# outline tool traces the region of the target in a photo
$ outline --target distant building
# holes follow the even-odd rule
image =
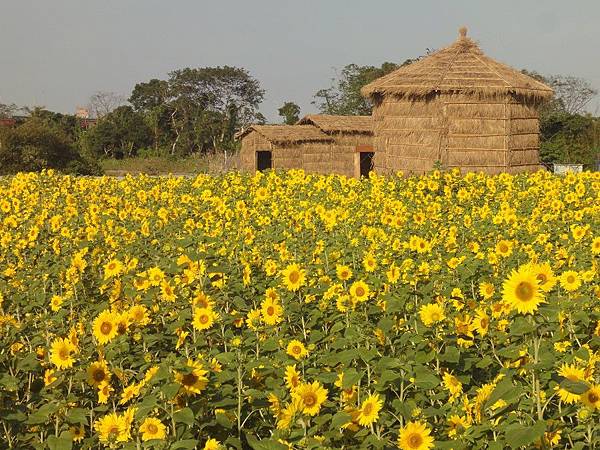
[[[556,174],[563,175],[569,172],[576,173],[581,173],[583,170],[583,165],[581,164],[553,164],[553,172]]]
[[[88,109],[83,107],[78,107],[77,106],[75,115],[77,118],[84,119],[88,119],[90,118],[90,114]]]

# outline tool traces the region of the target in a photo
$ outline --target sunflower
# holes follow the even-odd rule
[[[292,393],[292,398],[300,402],[303,412],[308,415],[313,416],[317,415],[319,412],[322,404],[326,401],[328,392],[318,381],[311,383],[301,383]]]
[[[117,318],[116,314],[107,310],[103,310],[93,322],[92,326],[94,338],[95,337],[99,344],[106,344],[116,337],[118,333]]]
[[[448,419],[449,430],[448,431],[448,435],[450,438],[454,438],[465,430],[470,427],[470,422],[467,417],[455,415],[451,415]]]
[[[581,285],[581,280],[578,273],[572,270],[569,270],[562,273],[560,277],[560,282],[561,286],[568,292],[572,292],[578,289]]]
[[[383,400],[381,400],[379,394],[373,394],[375,395],[370,395],[362,402],[359,410],[358,423],[363,426],[369,426],[377,421],[379,417],[379,412],[382,408],[383,404]]]
[[[106,381],[110,381],[111,374],[105,361],[101,360],[91,364],[87,369],[88,381],[89,384],[95,387],[97,387],[102,383]]]
[[[592,242],[591,244],[591,248],[592,254],[597,255],[599,255],[600,253],[600,237],[595,237]]]
[[[166,437],[167,431],[166,427],[159,419],[150,417],[145,419],[142,423],[139,428],[139,432],[141,433],[141,437],[142,441],[146,441],[156,439],[163,439]]]
[[[105,443],[122,442],[126,442],[128,439],[129,432],[125,418],[114,413],[110,413],[97,420],[94,425],[95,430],[98,432],[100,442]]]
[[[58,338],[53,341],[51,345],[50,356],[50,362],[54,364],[59,369],[63,369],[72,367],[75,360],[72,355],[76,350],[76,348],[68,338]]]
[[[47,386],[51,384],[58,379],[57,378],[54,374],[55,370],[54,369],[46,369],[44,373],[44,385]]]
[[[122,262],[117,259],[113,259],[107,263],[104,267],[104,279],[106,280],[111,278],[117,276],[123,272],[124,266]]]
[[[452,403],[462,394],[462,383],[454,376],[447,371],[443,376],[443,382],[445,389],[449,391],[450,395],[449,401]]]
[[[71,435],[74,442],[79,442],[83,440],[85,436],[85,430],[84,426],[81,425],[77,426],[72,426],[68,429]]]
[[[581,368],[577,368],[574,364],[563,364],[558,372],[559,375],[571,381],[576,382],[585,380],[585,370]],[[580,395],[572,393],[563,388],[557,387],[558,391],[558,395],[562,402],[570,404],[576,403],[580,399]]]
[[[544,302],[544,296],[540,289],[538,281],[534,272],[530,271],[527,265],[513,271],[508,279],[503,282],[503,301],[511,305],[511,308],[519,313],[524,314],[532,313],[537,310],[540,303]]]
[[[102,381],[98,386],[98,403],[102,404],[106,404],[111,394],[114,390],[108,381]]]
[[[161,291],[161,298],[169,302],[174,302],[177,298],[177,297],[172,286],[171,286],[167,280],[163,280],[161,283],[160,287]]]
[[[494,285],[488,282],[482,282],[479,286],[479,291],[481,295],[485,300],[490,299],[494,295],[495,291]]]
[[[340,264],[336,265],[336,274],[339,279],[343,281],[345,281],[351,278],[352,276],[352,271],[348,266],[344,265],[338,265]]]
[[[205,330],[211,328],[218,316],[212,309],[206,308],[195,308],[193,316],[193,327],[198,330]]]
[[[495,249],[496,255],[504,257],[509,257],[512,252],[513,245],[511,241],[505,240],[500,240],[496,245]]]
[[[220,450],[223,448],[221,444],[217,439],[211,438],[209,439],[208,439],[203,448],[203,450]]]
[[[363,260],[363,265],[366,271],[368,272],[372,272],[376,269],[377,265],[377,263],[373,255],[371,254],[366,254]]]
[[[425,326],[429,327],[433,324],[445,320],[445,315],[444,308],[436,303],[432,303],[421,306],[419,313],[421,319]]]
[[[151,320],[148,314],[148,309],[143,305],[134,305],[127,312],[129,320],[140,326],[143,326],[149,324]]]
[[[284,430],[289,429],[294,416],[298,413],[302,411],[302,401],[293,398],[291,402],[287,403],[280,411],[277,417],[277,429]]]
[[[55,312],[57,312],[60,308],[64,301],[64,297],[57,295],[53,295],[50,301],[51,310]]]
[[[587,407],[595,409],[600,409],[600,385],[592,385],[588,390],[581,395],[580,399]]]
[[[153,286],[159,286],[165,277],[164,273],[161,269],[157,267],[155,267],[148,269],[147,274],[147,275],[149,283]]]
[[[305,347],[303,343],[297,340],[291,340],[287,346],[286,353],[291,356],[297,360],[302,359],[308,355],[308,351]]]
[[[261,314],[263,322],[268,325],[276,325],[282,321],[282,316],[283,308],[279,305],[278,301],[270,298],[266,298],[262,303],[261,308]]]
[[[194,395],[199,394],[204,390],[208,383],[208,379],[205,375],[209,372],[203,369],[202,363],[189,359],[187,362],[187,366],[188,370],[185,372],[176,372],[175,377],[176,381],[182,386],[183,391],[189,395]]]
[[[482,337],[486,335],[489,329],[489,317],[484,309],[478,309],[475,317],[472,324],[474,328],[478,333]]]
[[[143,386],[142,384],[136,384],[134,383],[124,388],[121,394],[121,398],[118,404],[123,405],[127,403],[131,400],[139,395],[140,391]]]
[[[434,447],[433,443],[434,439],[430,435],[431,431],[426,424],[418,422],[413,422],[411,421],[399,431],[398,446],[403,450],[428,450]]]
[[[291,264],[284,269],[281,273],[283,279],[283,283],[288,290],[293,291],[297,291],[300,287],[304,285],[306,280],[306,274],[305,270],[301,269],[298,264]]]
[[[556,283],[556,278],[553,273],[552,269],[549,263],[545,263],[541,264],[533,264],[530,269],[536,274],[536,278],[538,281],[540,289],[545,292],[550,292]]]
[[[370,295],[371,295],[369,287],[365,282],[361,281],[355,281],[350,287],[349,292],[351,297],[354,301],[361,302],[367,301]]]
[[[207,295],[202,291],[201,290],[197,292],[193,298],[192,301],[193,306],[203,308],[211,308],[213,307],[213,303],[208,295]]]
[[[286,366],[285,373],[285,378],[286,386],[291,390],[295,389],[299,385],[301,381],[301,377],[300,373],[296,370],[296,365],[291,366]]]

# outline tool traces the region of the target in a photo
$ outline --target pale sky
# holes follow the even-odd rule
[[[350,63],[378,65],[385,61],[399,62],[425,53],[426,48],[439,48],[454,42],[459,27],[464,24],[486,54],[516,68],[525,68],[545,74],[567,74],[585,78],[600,90],[600,0],[505,0],[501,2],[482,0],[319,0],[292,1],[288,0],[100,0],[0,0],[0,102],[22,105],[42,105],[52,110],[73,114],[77,105],[86,105],[93,92],[109,91],[128,96],[136,82],[167,77],[168,72],[179,68],[230,65],[247,68],[267,92],[260,111],[271,121],[280,121],[276,110],[287,100],[299,103],[303,115],[315,111],[311,98],[318,89],[328,87],[335,71]],[[589,110],[600,115],[600,99],[596,97]]]

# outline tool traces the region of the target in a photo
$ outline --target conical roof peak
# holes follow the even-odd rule
[[[551,97],[553,92],[548,86],[524,74],[485,55],[474,40],[467,36],[467,27],[460,27],[458,39],[454,43],[429,55],[418,61],[403,67],[368,84],[361,91],[364,96],[374,96],[393,95],[415,97],[425,96],[435,93],[463,93],[489,97],[513,94],[529,97],[535,100],[542,100]]]

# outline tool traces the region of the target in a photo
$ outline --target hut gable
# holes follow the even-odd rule
[[[384,95],[395,95],[401,97],[423,97],[433,94],[476,94],[481,97],[488,98],[513,94],[524,97],[528,100],[539,101],[549,98],[553,95],[552,89],[544,84],[524,74],[485,55],[474,41],[466,36],[466,28],[459,29],[459,38],[453,44],[409,65],[400,68],[393,72],[376,80],[362,88],[361,93],[376,101]]]
[[[332,115],[326,115],[314,114],[312,115],[307,115],[298,122],[298,125],[312,125],[318,128],[328,134],[334,133],[365,134],[372,135],[373,131],[372,116],[354,116]]]
[[[254,131],[263,137],[268,141],[272,143],[283,144],[288,143],[330,141],[333,139],[317,128],[311,125],[251,125],[238,135],[238,139],[242,139],[247,135]]]

